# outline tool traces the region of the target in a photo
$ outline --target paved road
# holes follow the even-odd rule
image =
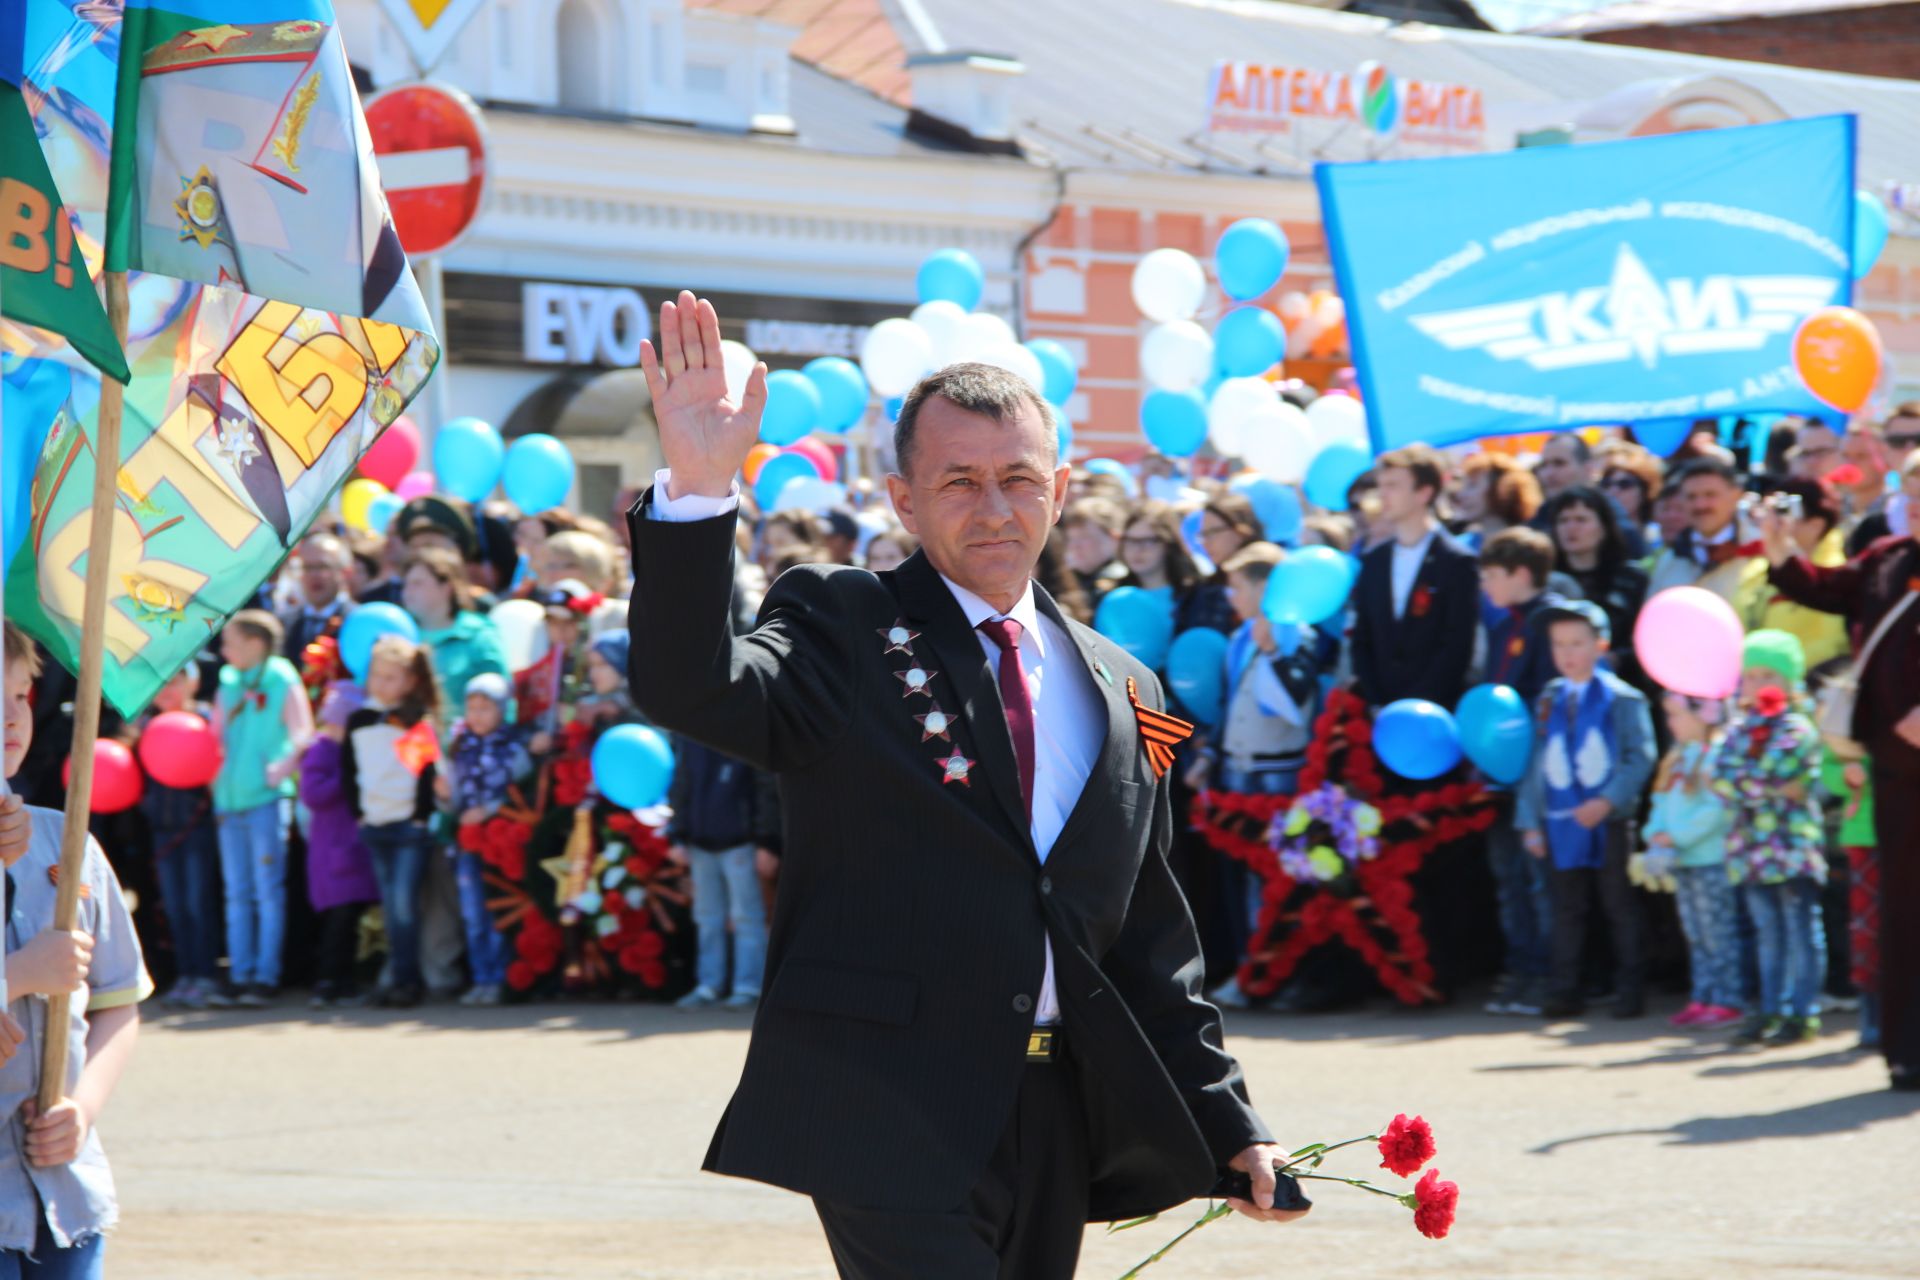
[[[640,1006],[590,1006],[311,1015],[293,1006],[259,1015],[173,1015],[147,1025],[137,1060],[104,1126],[126,1216],[110,1252],[110,1274],[142,1280],[574,1277],[828,1278],[833,1272],[808,1204],[786,1193],[697,1174],[697,1163],[745,1052],[743,1020]],[[1311,1018],[1239,1015],[1229,1043],[1248,1065],[1257,1102],[1284,1139],[1306,1141],[1364,1133],[1399,1110],[1425,1112],[1439,1131],[1441,1171],[1464,1188],[1459,1226],[1445,1243],[1422,1240],[1397,1206],[1333,1186],[1307,1223],[1274,1229],[1230,1219],[1211,1226],[1150,1273],[1155,1279],[1298,1276],[1711,1278],[1920,1276],[1920,1095],[1888,1093],[1878,1060],[1853,1052],[1848,1018],[1820,1042],[1790,1051],[1733,1051],[1653,1022],[1535,1025],[1455,1010],[1413,1013],[1381,1010]],[[1080,1275],[1112,1279],[1191,1219],[1184,1212],[1115,1238],[1091,1232]]]

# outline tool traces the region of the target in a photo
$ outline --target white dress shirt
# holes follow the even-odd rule
[[[1044,864],[1086,785],[1105,739],[1106,721],[1101,695],[1070,636],[1055,622],[1038,614],[1031,582],[1012,610],[1002,615],[982,598],[941,575],[942,579],[963,611],[997,680],[1002,653],[997,643],[977,627],[987,619],[1010,618],[1021,625],[1020,659],[1033,707],[1035,734],[1035,771],[1030,832],[1039,859]],[[649,509],[650,518],[674,522],[704,519],[727,513],[738,505],[737,491],[724,499],[692,494],[666,500],[668,471],[662,468],[655,476],[655,498]],[[1046,945],[1044,974],[1034,1013],[1036,1025],[1050,1025],[1060,1020],[1050,939]]]
[[[1394,616],[1399,619],[1405,615],[1411,593],[1421,566],[1435,537],[1435,530],[1429,529],[1428,533],[1416,543],[1409,546],[1396,539],[1392,546],[1391,581]]]

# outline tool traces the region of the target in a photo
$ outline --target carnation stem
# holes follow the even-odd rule
[[[1285,1172],[1292,1169],[1295,1165],[1312,1161],[1317,1161],[1334,1151],[1350,1146],[1368,1142],[1378,1142],[1380,1134],[1373,1134],[1343,1141],[1289,1160],[1284,1164],[1276,1167],[1276,1172]]]
[[[1222,1203],[1213,1207],[1203,1216],[1158,1250],[1122,1276],[1119,1280],[1133,1280],[1148,1267],[1160,1260],[1187,1237],[1200,1228],[1232,1212],[1231,1204]]]
[[[1399,1201],[1403,1200],[1404,1193],[1397,1193],[1374,1185],[1360,1179],[1304,1172],[1288,1175],[1299,1179],[1322,1180],[1343,1183]]]

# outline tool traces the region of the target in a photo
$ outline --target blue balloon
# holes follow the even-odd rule
[[[1655,455],[1662,458],[1670,456],[1684,443],[1693,429],[1693,418],[1671,418],[1633,423],[1632,430],[1637,441]]]
[[[400,606],[383,601],[360,606],[348,614],[339,634],[339,651],[342,662],[356,679],[364,679],[369,668],[374,644],[385,635],[398,635],[410,641],[419,641],[419,631],[414,619]]]
[[[1074,436],[1072,425],[1063,410],[1055,405],[1056,430],[1058,449],[1058,460],[1064,463],[1070,459]]]
[[[1209,627],[1194,627],[1178,636],[1169,648],[1167,659],[1168,684],[1185,709],[1210,726],[1219,722],[1225,707],[1225,666],[1229,639],[1224,634]]]
[[[1111,458],[1098,457],[1089,460],[1083,464],[1083,469],[1091,474],[1101,474],[1113,476],[1125,484],[1130,495],[1138,494],[1138,484],[1134,476],[1123,463]]]
[[[1040,362],[1043,372],[1043,394],[1048,401],[1056,405],[1065,404],[1077,387],[1078,367],[1071,353],[1063,344],[1051,339],[1032,339],[1023,344]]]
[[[377,496],[370,500],[367,507],[367,521],[368,529],[376,533],[384,533],[405,505],[405,500],[393,493],[389,492]]]
[[[836,432],[844,431],[858,423],[865,414],[869,398],[869,388],[863,373],[855,363],[842,357],[829,356],[814,359],[804,366],[802,372],[817,392],[820,403],[820,429]]]
[[[1308,501],[1326,510],[1340,512],[1348,509],[1348,493],[1352,486],[1371,466],[1371,457],[1366,447],[1349,440],[1337,440],[1323,447],[1310,463],[1305,479],[1305,491]]]
[[[897,421],[904,406],[904,396],[897,396],[886,399],[883,403],[883,410],[889,423]]]
[[[767,395],[759,440],[783,447],[803,438],[819,426],[822,419],[822,399],[813,382],[803,373],[792,370],[776,370],[767,376]]]
[[[476,417],[459,417],[446,423],[435,433],[432,458],[437,490],[472,504],[482,502],[499,483],[507,449],[497,429]]]
[[[1173,638],[1175,622],[1171,595],[1136,587],[1116,587],[1103,598],[1096,613],[1095,629],[1115,642],[1138,660],[1154,670],[1159,670],[1165,663]]]
[[[1298,494],[1290,487],[1264,476],[1258,476],[1238,489],[1253,506],[1267,540],[1275,543],[1290,544],[1297,538],[1303,521],[1304,511]]]
[[[1258,376],[1280,361],[1284,355],[1286,336],[1284,328],[1275,314],[1261,307],[1243,306],[1229,312],[1219,321],[1214,334],[1216,362],[1227,377]]]
[[[1183,458],[1193,455],[1207,439],[1208,428],[1206,403],[1196,390],[1172,391],[1155,387],[1142,399],[1141,420],[1145,437],[1159,452],[1169,457]]]
[[[627,810],[645,809],[660,804],[666,797],[675,767],[674,754],[665,736],[651,727],[629,724],[617,726],[603,733],[592,749],[591,766],[595,785],[602,797]]]
[[[1855,278],[1863,278],[1869,274],[1884,249],[1889,233],[1889,223],[1887,211],[1881,201],[1870,192],[1859,190],[1855,193],[1852,253],[1852,273]]]
[[[755,499],[763,514],[771,514],[777,511],[779,498],[788,483],[796,479],[819,478],[819,470],[812,460],[801,454],[783,453],[772,458],[762,465],[755,479],[754,492]]]
[[[1458,764],[1462,755],[1460,738],[1453,717],[1445,708],[1424,699],[1402,699],[1388,705],[1377,714],[1373,727],[1373,743],[1380,760],[1401,777],[1414,780],[1428,780],[1446,773]]]
[[[1344,607],[1354,581],[1345,557],[1330,547],[1310,546],[1291,552],[1269,575],[1262,603],[1263,614],[1274,623],[1314,625],[1333,617]]]
[[[508,499],[525,515],[533,515],[555,509],[567,503],[572,493],[575,471],[573,459],[563,443],[550,435],[532,434],[518,438],[507,450],[502,482]]]
[[[978,306],[983,295],[985,279],[984,271],[974,256],[962,249],[948,247],[928,257],[919,268],[916,280],[918,301],[924,303],[939,300],[952,301],[969,313]]]
[[[1191,555],[1195,558],[1197,565],[1208,566],[1202,569],[1203,576],[1210,576],[1213,571],[1201,537],[1201,529],[1204,523],[1205,509],[1197,509],[1190,512],[1181,520],[1181,531],[1183,542]]]
[[[1460,742],[1467,758],[1494,782],[1509,786],[1519,782],[1528,768],[1533,740],[1533,726],[1525,702],[1516,690],[1504,684],[1481,684],[1466,692],[1454,713]]]
[[[1242,301],[1260,297],[1278,283],[1285,270],[1290,251],[1287,238],[1279,226],[1266,218],[1247,218],[1234,223],[1223,232],[1216,244],[1215,259],[1216,270],[1222,289],[1229,297]]]

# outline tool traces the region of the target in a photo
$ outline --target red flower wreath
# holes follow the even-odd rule
[[[1432,966],[1408,878],[1433,850],[1491,825],[1496,815],[1478,782],[1450,784],[1430,791],[1388,795],[1371,746],[1371,727],[1363,701],[1342,689],[1330,693],[1296,788],[1303,795],[1334,781],[1352,798],[1374,805],[1382,817],[1377,857],[1353,865],[1351,888],[1338,893],[1317,882],[1296,880],[1283,867],[1265,836],[1276,814],[1292,807],[1295,797],[1207,791],[1196,797],[1194,827],[1217,849],[1250,865],[1264,880],[1262,905],[1249,955],[1237,975],[1242,989],[1253,997],[1270,995],[1314,947],[1338,937],[1364,959],[1384,987],[1409,1006],[1437,1000]]]

